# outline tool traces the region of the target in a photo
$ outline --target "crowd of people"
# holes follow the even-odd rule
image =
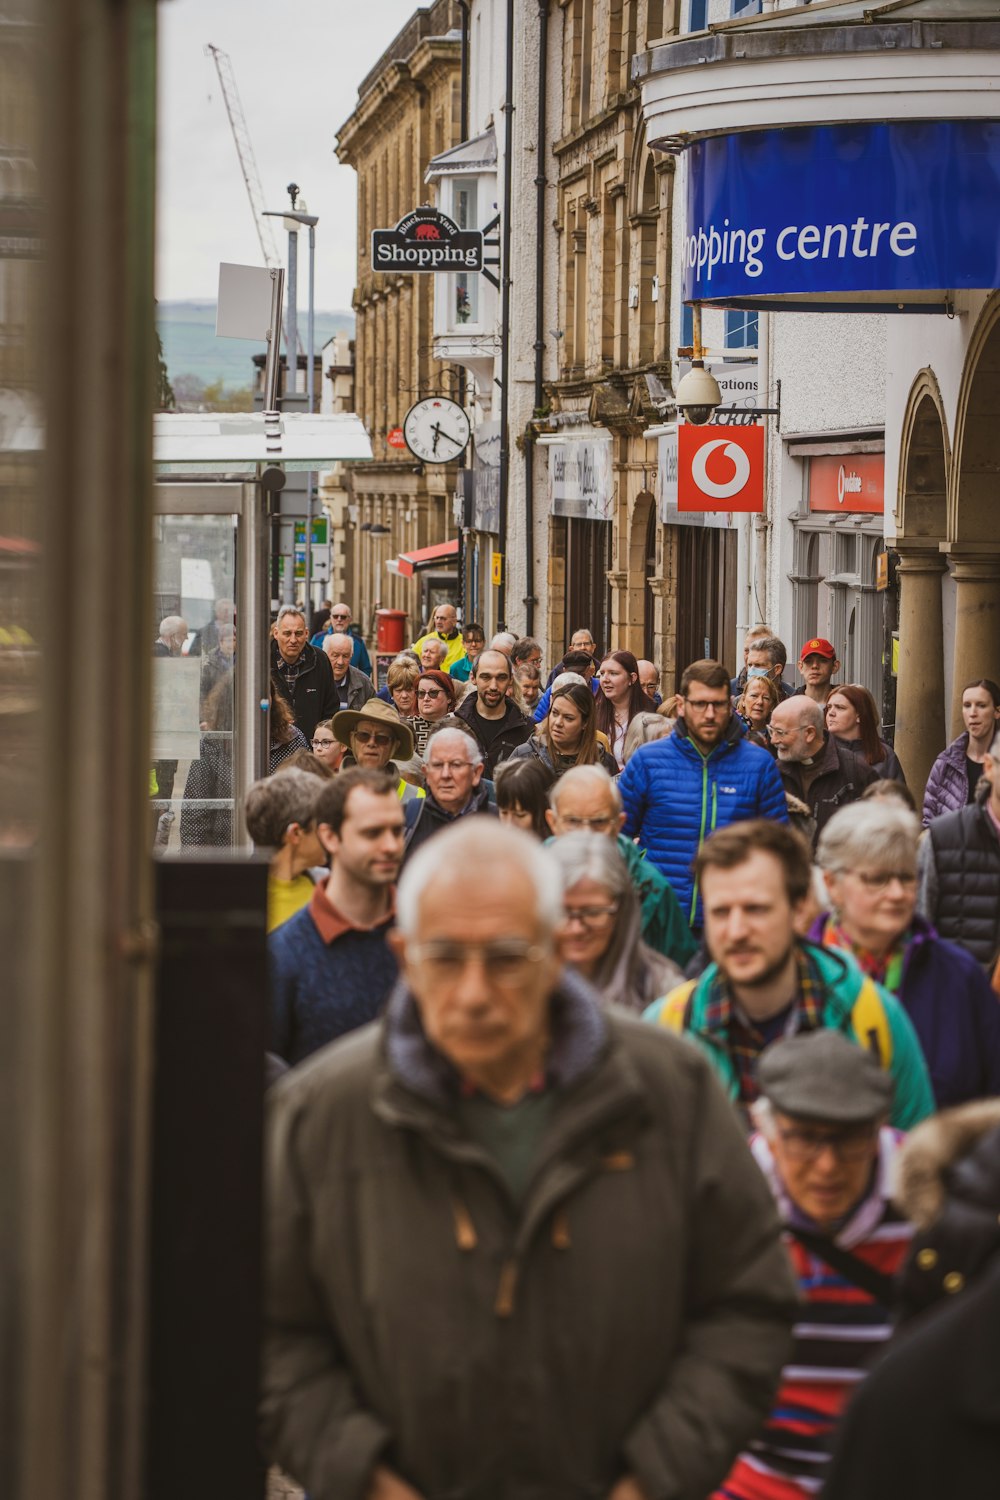
[[[844,682],[833,644],[814,637],[798,653],[799,689],[784,680],[789,653],[766,625],[748,633],[740,675],[707,658],[689,664],[664,700],[656,667],[579,631],[547,675],[539,642],[462,626],[451,604],[373,682],[344,604],[319,622],[286,605],[272,629],[272,699],[299,740],[248,797],[244,817],[254,844],[270,853],[271,1046],[263,1431],[267,1452],[317,1500],[488,1500],[501,1496],[781,1500],[979,1493],[1000,1457],[1000,1408],[963,1369],[962,1348],[975,1348],[979,1376],[996,1355],[983,1330],[1000,1331],[1000,686],[981,678],[963,689],[964,733],[941,753],[918,811],[869,692]],[[968,1428],[964,1489],[951,1486],[936,1449]],[[913,1423],[892,1416],[894,1399],[913,1402]]]

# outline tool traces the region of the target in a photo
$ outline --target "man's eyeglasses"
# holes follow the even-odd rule
[[[353,737],[362,745],[373,744],[380,748],[384,748],[392,744],[395,738],[391,733],[359,729],[355,729]]]
[[[588,929],[601,925],[618,913],[620,903],[614,902],[607,905],[570,908],[566,906],[564,914],[564,922],[568,926],[578,922],[583,926]]]
[[[816,1160],[828,1147],[841,1162],[860,1162],[873,1152],[877,1137],[877,1127],[867,1126],[862,1129],[839,1131],[819,1131],[794,1127],[779,1128],[779,1134],[790,1159],[804,1162]]]
[[[408,946],[407,955],[412,962],[423,965],[430,974],[443,981],[455,980],[463,974],[469,962],[476,958],[481,961],[488,976],[499,983],[515,983],[521,980],[529,967],[542,961],[547,955],[547,950],[524,940],[508,939],[482,944],[453,942],[445,940],[434,941]]]
[[[450,772],[453,776],[457,776],[464,770],[470,767],[471,763],[467,758],[462,760],[440,761],[428,761],[425,766],[425,772]]]
[[[713,700],[699,698],[695,699],[685,697],[684,701],[689,709],[697,713],[707,714],[711,713],[716,714],[721,713],[729,708],[730,700],[728,696],[726,698]]]

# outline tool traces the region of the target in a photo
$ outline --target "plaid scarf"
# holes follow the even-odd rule
[[[287,662],[278,650],[277,655],[276,670],[288,687],[289,691],[293,690],[296,681],[305,666],[306,652],[305,648],[294,663]]]
[[[759,1057],[767,1042],[764,1032],[744,1014],[732,997],[728,982],[717,968],[709,981],[703,1031],[717,1038],[725,1048],[733,1063],[738,1085],[738,1100],[747,1107],[758,1099],[757,1066]],[[788,1026],[788,1035],[820,1029],[823,1024],[824,985],[815,962],[806,950],[797,945],[795,949],[796,975],[796,991]]]
[[[850,953],[866,975],[896,995],[901,985],[906,951],[912,934],[908,929],[896,945],[885,955],[880,958],[853,941],[831,915],[827,920],[822,935],[823,946],[842,949]]]

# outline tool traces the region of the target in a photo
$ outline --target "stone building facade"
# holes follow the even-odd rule
[[[670,685],[684,647],[684,618],[678,618],[686,537],[660,522],[657,486],[658,444],[646,429],[655,427],[671,394],[671,357],[682,330],[671,325],[671,256],[674,184],[673,159],[649,150],[643,129],[639,93],[629,80],[633,56],[676,28],[675,6],[662,0],[560,0],[551,17],[563,81],[561,121],[551,150],[556,164],[557,318],[558,376],[547,383],[550,410],[538,424],[540,445],[548,450],[550,496],[547,631],[554,653],[578,625],[588,624],[603,647],[612,644],[657,661]],[[723,654],[728,643],[721,637],[712,647]]]
[[[407,211],[428,199],[424,179],[430,158],[458,143],[460,136],[460,8],[456,0],[436,0],[414,14],[359,86],[357,106],[338,132],[336,149],[339,161],[354,168],[358,177],[358,269],[353,304],[355,311],[355,406],[372,440],[373,462],[347,468],[347,518],[342,574],[355,617],[367,635],[373,629],[373,611],[379,606],[405,610],[411,639],[418,634],[426,611],[437,602],[454,596],[457,581],[454,562],[407,578],[386,567],[402,554],[444,543],[454,537],[455,466],[418,465],[408,450],[392,447],[387,440],[416,399],[443,388],[448,375],[433,359],[433,276],[372,272],[369,249],[372,229],[394,226]]]

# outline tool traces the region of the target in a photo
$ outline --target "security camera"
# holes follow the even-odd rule
[[[713,413],[722,403],[722,395],[717,380],[705,369],[703,360],[693,360],[691,368],[678,384],[675,398],[676,406],[691,424],[704,425],[710,421]]]

